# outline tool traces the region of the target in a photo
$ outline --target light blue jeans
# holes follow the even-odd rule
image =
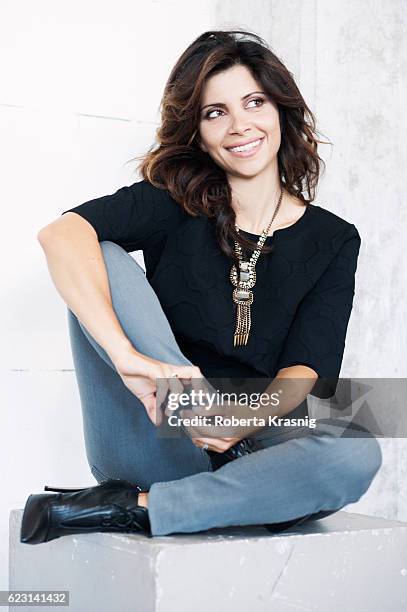
[[[152,535],[164,535],[180,532],[194,532],[219,527],[256,524],[283,524],[294,519],[307,520],[322,518],[359,499],[368,489],[382,462],[381,446],[371,432],[352,432],[336,426],[335,421],[318,419],[316,429],[305,427],[258,440],[255,452],[236,459],[214,470],[208,454],[193,443],[186,433],[174,438],[158,436],[157,429],[149,419],[142,403],[124,384],[110,359],[68,308],[69,334],[82,409],[86,452],[91,471],[98,482],[111,478],[123,478],[138,484],[144,490],[149,490],[148,503]],[[180,350],[162,307],[141,266],[121,247],[111,241],[102,241],[101,246],[108,274],[114,310],[126,335],[138,351],[153,358],[177,365],[192,365]]]

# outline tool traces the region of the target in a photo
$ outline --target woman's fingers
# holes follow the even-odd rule
[[[186,430],[193,443],[198,446],[202,446],[207,443],[210,449],[225,450],[234,444],[239,438],[227,436],[227,438],[225,438],[219,433],[215,427],[203,427],[199,426],[183,425],[184,430]]]
[[[159,426],[162,421],[162,416],[160,408],[157,406],[156,397],[154,392],[143,397],[142,401],[146,410],[148,416],[155,426]]]
[[[176,396],[183,392],[184,387],[181,381],[178,377],[173,376],[168,378],[169,389],[172,394],[173,392]]]
[[[173,413],[172,406],[177,406],[179,402],[179,395],[184,392],[184,385],[187,379],[178,377],[173,376],[167,377],[167,385],[168,393],[171,394],[171,398],[166,396],[167,397],[167,401],[164,408],[164,415],[169,416]]]
[[[179,395],[185,393],[185,387],[190,384],[193,379],[202,375],[198,367],[194,366],[169,366],[172,375],[168,374],[168,389],[171,394],[171,407],[167,404],[164,412],[167,417],[174,413],[174,407],[179,407]]]
[[[211,424],[204,424],[203,419],[200,419],[200,423],[193,426],[194,431],[197,435],[208,436],[213,436],[213,438],[232,439],[244,432],[242,427],[231,425],[222,425],[214,422]],[[184,409],[180,411],[180,417],[183,419],[191,419],[195,416],[198,416],[195,410]],[[214,415],[210,413],[205,413],[209,420]]]
[[[201,437],[202,438],[194,438],[193,443],[197,446],[201,448],[207,444],[206,450],[211,450],[215,452],[224,452],[226,451],[237,442],[239,441],[239,438],[227,439],[217,439]]]
[[[169,388],[169,387],[168,383],[164,380],[160,381],[157,385],[156,392],[156,402],[157,410],[161,411],[162,405],[166,399]]]
[[[217,403],[217,392],[215,388],[211,385],[207,379],[203,377],[204,378],[196,378],[192,379],[191,384],[192,388],[197,396],[201,399],[201,403],[193,407],[198,412],[204,412],[210,406]]]
[[[156,397],[157,405],[161,411],[169,392],[173,395],[173,399],[176,400],[177,395],[184,391],[184,385],[188,383],[189,379],[192,374],[191,366],[174,366],[170,364],[165,364],[162,368],[160,377],[157,377],[157,390]],[[165,405],[164,413],[168,416],[172,413],[169,409],[167,405]],[[177,377],[173,375],[177,373]]]

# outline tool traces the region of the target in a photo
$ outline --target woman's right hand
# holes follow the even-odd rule
[[[198,366],[190,365],[179,366],[157,360],[130,350],[114,359],[114,364],[117,372],[125,385],[143,404],[151,421],[158,426],[162,421],[162,414],[161,405],[164,401],[168,391],[172,393],[182,393],[184,388],[183,383],[188,384],[191,378],[204,378]],[[156,378],[169,379],[160,381],[158,395]],[[175,372],[179,377],[171,377]]]

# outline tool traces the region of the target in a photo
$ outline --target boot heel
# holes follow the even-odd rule
[[[60,492],[64,493],[67,492],[77,492],[85,490],[85,488],[89,488],[90,487],[80,488],[76,488],[52,487],[45,485],[44,488],[45,491],[49,491]]]
[[[28,497],[24,510],[22,520],[20,532],[20,543],[34,544],[46,542],[48,539],[49,524],[48,509],[48,505],[52,496],[44,494],[33,494]]]

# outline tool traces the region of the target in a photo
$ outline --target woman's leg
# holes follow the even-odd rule
[[[292,433],[264,441],[262,449],[236,460],[213,472],[207,454],[195,446],[188,437],[174,439],[156,438],[156,429],[147,416],[143,405],[124,385],[106,354],[69,310],[71,341],[83,412],[86,446],[89,462],[98,481],[107,478],[124,478],[138,483],[142,488],[149,489],[148,504],[153,535],[164,535],[175,532],[189,532],[224,526],[269,523],[280,523],[308,515],[316,517],[336,510],[358,499],[367,489],[381,462],[381,448],[373,437],[339,438],[335,427],[319,424],[316,430],[303,429]],[[181,365],[191,363],[180,351],[158,299],[137,262],[120,247],[110,242],[101,242],[102,249],[108,273],[114,309],[127,336],[139,351],[154,358]]]
[[[257,524],[277,524],[302,517],[317,519],[339,510],[346,505],[357,501],[368,489],[382,462],[381,448],[376,438],[368,432],[349,430],[343,431],[343,423],[339,427],[334,420],[320,420],[315,429],[303,428],[279,439],[269,440],[270,446],[234,460],[212,473],[201,473],[175,481],[153,483],[148,496],[149,515],[153,535],[165,535],[176,532],[190,532],[225,526]]]
[[[180,431],[177,438],[158,437],[156,428],[147,416],[144,405],[124,384],[106,353],[95,341],[69,309],[68,319],[72,353],[81,401],[87,457],[93,474],[99,482],[107,478],[124,478],[138,484],[147,491],[153,482],[171,480],[212,469],[208,454],[194,445],[188,436]],[[181,352],[155,293],[146,278],[143,270],[135,260],[119,246],[109,241],[103,241],[101,246],[108,274],[114,309],[127,336],[140,353],[177,365],[193,365]]]

